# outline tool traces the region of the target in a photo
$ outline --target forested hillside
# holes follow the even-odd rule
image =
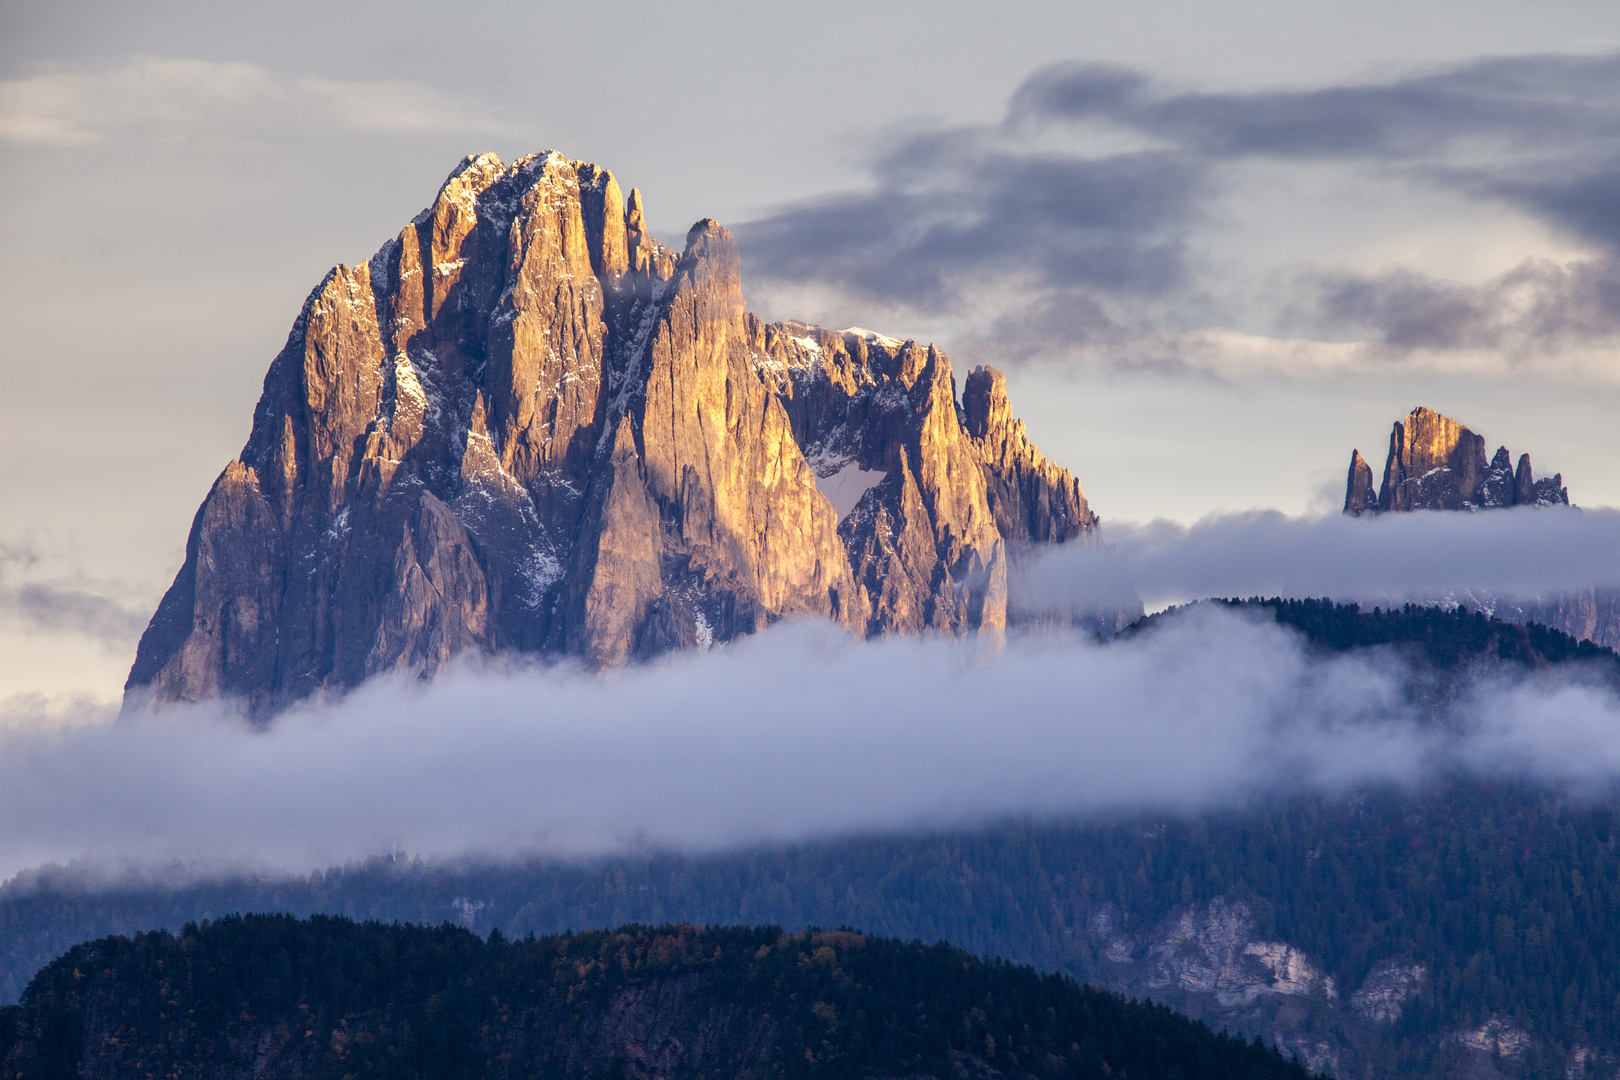
[[[1530,1034],[1549,1057],[1620,1044],[1620,809],[1522,785],[1457,782],[1415,799],[1397,792],[1368,793],[1346,801],[1301,799],[1263,811],[1221,814],[1200,821],[1140,819],[1103,824],[1010,826],[968,834],[857,839],[703,858],[666,855],[590,862],[448,867],[389,858],[294,879],[213,881],[188,886],[86,891],[67,885],[68,873],[43,874],[8,884],[0,901],[0,939],[14,995],[39,965],[74,942],[116,930],[171,926],[239,911],[329,912],[363,918],[456,922],[515,935],[679,919],[701,923],[774,922],[785,926],[850,925],[877,934],[951,942],[976,954],[1001,956],[1108,986],[1117,974],[1091,924],[1108,904],[1129,931],[1145,933],[1176,914],[1224,897],[1249,905],[1257,939],[1285,941],[1309,954],[1343,989],[1327,1015],[1309,1022],[1329,1031],[1342,1059],[1411,1067],[1445,1051],[1445,1037],[1501,1019]],[[1426,967],[1422,993],[1393,1025],[1365,1025],[1350,1016],[1345,1001],[1377,965],[1394,959]],[[1266,1018],[1244,1030],[1281,1034]]]
[[[1502,661],[1532,668],[1577,661],[1599,664],[1604,670],[1620,677],[1620,657],[1612,650],[1537,623],[1521,624],[1499,620],[1462,605],[1451,609],[1406,605],[1398,609],[1362,611],[1356,604],[1340,604],[1328,599],[1253,598],[1204,601],[1272,616],[1279,623],[1300,631],[1315,649],[1340,652],[1378,646],[1392,646],[1414,659],[1445,669],[1477,661]],[[1153,631],[1185,609],[1172,608],[1139,620],[1124,632],[1130,635]]]
[[[445,866],[392,857],[295,878],[235,878],[89,889],[74,869],[35,872],[0,887],[0,992],[13,1001],[39,966],[81,940],[251,911],[318,912],[436,924],[444,920],[514,936],[642,923],[844,925],[905,939],[944,940],[978,955],[997,956],[1170,1003],[1216,1022],[1314,1053],[1342,1075],[1443,1075],[1482,1054],[1513,1076],[1609,1075],[1620,1035],[1620,802],[1609,795],[1457,776],[1418,792],[1373,789],[1342,798],[1302,797],[1190,819],[1143,816],[1085,823],[1023,822],[951,834],[858,837],[710,856],[658,854],[587,861]],[[1568,658],[1602,666],[1615,659],[1556,633],[1430,609],[1365,615],[1327,603],[1272,602],[1266,606],[1326,649],[1370,644],[1420,649],[1442,662],[1544,665]],[[1285,943],[1333,982],[1333,995],[1267,987],[1253,1001],[1223,1005],[1220,990],[1187,990],[1189,973],[1168,953],[1183,919],[1202,927],[1240,907],[1248,919],[1235,948]],[[1393,965],[1422,974],[1398,1009],[1372,1014],[1356,998]]]
[[[186,927],[178,937],[160,932],[83,944],[44,969],[20,1005],[0,1011],[0,1060],[6,1075],[23,1078],[85,1075],[302,1078],[663,1077],[1022,1077],[1205,1080],[1306,1080],[1305,1070],[1268,1048],[1222,1035],[1176,1014],[1014,965],[978,961],[956,949],[869,937],[848,931],[784,933],[777,928],[626,927],[617,931],[508,940],[495,931],[485,941],[462,929],[251,915]]]

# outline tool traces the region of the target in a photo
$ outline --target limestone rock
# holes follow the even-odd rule
[[[267,374],[248,442],[198,510],[182,568],[143,638],[126,689],[130,701],[239,697],[259,717],[306,695],[343,690],[380,671],[431,676],[457,655],[510,651],[573,656],[600,667],[678,647],[704,647],[794,616],[830,619],[860,634],[920,631],[998,637],[1006,628],[1008,565],[1041,544],[1094,541],[1097,521],[1073,476],[1041,456],[1013,415],[999,371],[974,371],[959,402],[949,357],[932,346],[793,323],[763,324],[744,308],[737,248],[727,229],[705,218],[676,253],[649,234],[639,190],[626,199],[610,171],[549,152],[505,164],[489,153],[464,159],[429,206],[364,264],[336,267],[311,294]],[[841,515],[821,488],[835,473],[844,479]]]
[[[1367,975],[1358,989],[1351,995],[1350,1006],[1355,1013],[1373,1023],[1388,1024],[1398,1021],[1411,1001],[1418,997],[1427,974],[1426,966],[1418,963],[1386,961],[1374,967]]]
[[[1432,410],[1419,406],[1393,426],[1379,502],[1380,510],[1451,509],[1477,508],[1486,470],[1483,439],[1464,426]]]
[[[1510,455],[1505,446],[1500,446],[1496,452],[1486,471],[1481,487],[1481,505],[1486,508],[1496,508],[1514,505],[1516,501],[1516,485]],[[1528,471],[1528,455],[1524,455],[1525,466]]]
[[[1373,487],[1373,475],[1370,466],[1357,450],[1353,449],[1348,478],[1344,512],[1356,516],[1369,512],[1376,512],[1378,508],[1377,494]]]
[[[1341,1059],[1356,1053],[1343,1030],[1321,1022],[1339,1007],[1337,982],[1317,961],[1295,945],[1263,937],[1248,902],[1218,895],[1206,903],[1185,904],[1153,926],[1133,925],[1125,910],[1110,902],[1080,908],[1076,922],[1099,961],[1097,972],[1107,987],[1134,997],[1150,997],[1220,1028],[1265,1032],[1267,1038],[1313,1061],[1312,1068],[1336,1070]]]
[[[1559,475],[1538,481],[1534,479],[1528,453],[1520,456],[1516,470],[1510,467],[1511,456],[1504,445],[1487,464],[1484,440],[1465,426],[1421,405],[1393,425],[1383,479],[1375,503],[1371,496],[1371,470],[1358,451],[1353,451],[1344,510],[1356,516],[1367,511],[1466,510],[1524,505],[1568,505],[1568,495]]]
[[[282,592],[279,579],[283,557],[280,531],[271,504],[266,500],[253,469],[233,460],[216,482],[194,520],[182,569],[161,603],[139,645],[129,684],[160,701],[196,702],[224,693],[245,696],[251,704],[274,677],[275,641]]]
[[[395,556],[391,587],[383,596],[377,632],[366,662],[367,674],[395,670],[431,676],[455,654],[470,648],[487,649],[491,644],[488,586],[467,530],[446,505],[429,492],[423,492],[414,514],[403,530]]]

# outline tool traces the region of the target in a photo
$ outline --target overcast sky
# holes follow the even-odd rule
[[[507,158],[549,147],[601,163],[644,192],[654,231],[676,243],[695,218],[712,215],[738,231],[749,301],[762,312],[939,341],[963,368],[988,361],[1008,370],[1014,405],[1045,452],[1074,469],[1104,520],[1144,523],[1271,508],[1293,516],[1337,508],[1351,446],[1381,465],[1390,423],[1419,403],[1440,409],[1564,478],[1577,504],[1620,505],[1620,263],[1620,8],[1611,2],[983,4],[365,4],[0,3],[0,670],[0,695],[117,696],[139,628],[178,567],[190,518],[213,478],[242,445],[263,375],[307,293],[333,263],[364,259],[419,210],[463,153],[490,148]]]

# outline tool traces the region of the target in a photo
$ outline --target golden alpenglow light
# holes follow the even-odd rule
[[[765,324],[744,309],[734,238],[713,220],[697,222],[679,255],[647,234],[639,191],[626,201],[609,171],[549,152],[505,165],[489,153],[464,160],[429,207],[364,265],[336,267],[310,296],[267,375],[248,443],[215,484],[194,520],[185,562],[143,637],[125,692],[132,702],[241,697],[258,716],[315,691],[347,688],[378,672],[433,673],[462,650],[573,654],[598,667],[750,633],[786,616],[826,617],[862,635],[920,631],[1000,635],[1007,625],[1007,567],[1036,543],[1094,542],[1096,522],[1075,478],[1040,455],[1012,415],[999,371],[971,372],[959,404],[949,359],[935,347],[796,323]],[[816,481],[838,475],[877,478],[842,519]],[[1073,611],[1066,621],[1115,626],[1136,611]]]

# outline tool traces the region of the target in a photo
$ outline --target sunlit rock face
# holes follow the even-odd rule
[[[695,224],[678,254],[648,234],[639,191],[626,199],[609,171],[550,152],[506,164],[489,154],[463,160],[431,205],[365,264],[335,267],[310,296],[268,373],[246,447],[225,469],[194,518],[184,563],[143,638],[125,691],[130,700],[171,702],[235,696],[258,716],[313,693],[346,688],[383,671],[431,676],[457,654],[511,652],[576,656],[599,668],[685,646],[706,647],[792,616],[828,619],[860,634],[915,632],[1000,636],[1007,626],[1007,567],[1037,544],[1095,542],[1096,521],[1074,476],[1042,457],[1013,415],[999,371],[973,371],[960,398],[949,358],[936,348],[864,331],[763,323],[743,306],[738,250],[729,231],[709,219]]]
[[[1464,425],[1421,406],[1393,425],[1382,483],[1374,492],[1370,464],[1353,449],[1343,512],[1354,515],[1425,510],[1478,511],[1520,506],[1569,506],[1569,495],[1560,474],[1536,480],[1528,453],[1519,455],[1516,467],[1507,448],[1501,445],[1487,462],[1485,440]],[[1551,595],[1508,598],[1480,590],[1415,598],[1427,602],[1464,603],[1499,618],[1520,623],[1537,622],[1612,648],[1620,646],[1620,589],[1589,588]]]
[[[1561,475],[1535,481],[1528,453],[1521,455],[1514,471],[1507,447],[1499,447],[1490,461],[1485,458],[1485,440],[1462,424],[1424,407],[1418,407],[1393,425],[1382,483],[1374,495],[1371,466],[1353,449],[1344,512],[1357,515],[1368,512],[1428,510],[1472,510],[1523,505],[1568,505],[1568,491],[1562,486]]]

